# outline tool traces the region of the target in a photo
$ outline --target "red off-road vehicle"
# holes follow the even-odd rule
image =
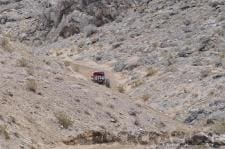
[[[110,83],[109,78],[108,80],[105,76],[105,73],[103,72],[94,72],[91,77],[92,77],[92,81],[99,84],[104,85],[109,88],[110,88]]]

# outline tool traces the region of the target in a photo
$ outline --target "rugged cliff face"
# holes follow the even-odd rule
[[[47,39],[50,41],[57,41],[59,37],[66,38],[78,34],[83,31],[85,26],[95,26],[99,27],[107,23],[114,21],[116,17],[127,11],[127,9],[132,8],[136,2],[130,1],[110,1],[88,0],[84,1],[78,0],[72,0],[38,1],[33,0],[31,1],[22,0],[20,1],[1,1],[1,24],[3,33],[8,34],[24,42],[31,43],[37,43],[38,45]]]
[[[135,148],[187,148],[202,147],[207,148],[224,145],[225,120],[224,116],[225,102],[224,85],[225,77],[224,64],[225,52],[225,0],[51,0],[0,0],[0,72],[1,76],[0,83],[0,147],[12,149],[25,148],[64,148]],[[91,74],[95,71],[104,71],[111,82],[112,88],[108,89],[91,81]],[[117,143],[127,144],[129,146],[119,145]],[[86,146],[77,146],[79,143]]]

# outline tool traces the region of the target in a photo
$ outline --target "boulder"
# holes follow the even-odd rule
[[[197,133],[199,134],[195,134],[189,138],[185,140],[185,143],[189,145],[202,145],[208,143],[212,143],[212,138],[206,134],[204,133]]]

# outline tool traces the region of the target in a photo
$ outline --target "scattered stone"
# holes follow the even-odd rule
[[[120,61],[118,62],[114,65],[114,70],[115,72],[119,72],[123,71],[126,66],[123,62]]]

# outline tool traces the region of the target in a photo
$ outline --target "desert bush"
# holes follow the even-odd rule
[[[155,48],[159,47],[159,42],[153,42],[152,45],[153,48]]]
[[[76,64],[73,68],[73,69],[75,72],[79,72],[80,71],[80,67],[77,65]]]
[[[200,78],[202,79],[207,77],[211,74],[211,70],[209,69],[204,70],[200,71]]]
[[[148,77],[152,76],[157,73],[157,70],[152,67],[151,67],[147,69],[146,77]]]
[[[35,79],[28,79],[26,83],[27,89],[33,92],[36,92],[37,90],[37,83]]]
[[[125,93],[125,89],[123,85],[119,85],[117,88],[120,93]]]
[[[67,61],[64,61],[64,65],[67,67],[70,66],[71,62]]]
[[[219,55],[220,60],[221,59],[224,59],[225,57],[225,52],[223,50]]]
[[[223,28],[218,28],[220,29],[215,30],[215,34],[216,33],[221,36],[224,36],[225,34],[225,32]]]
[[[63,55],[63,52],[59,51],[57,53],[56,51],[56,56],[60,56]]]
[[[217,122],[214,124],[213,124],[211,128],[213,132],[220,134],[224,134],[225,132],[225,122],[223,121],[221,122]]]
[[[10,39],[6,37],[3,37],[1,42],[1,46],[3,49],[3,50],[8,52],[11,53],[13,52],[13,48],[12,50],[10,43]]]
[[[59,113],[58,114],[57,112],[56,117],[59,123],[62,127],[66,129],[70,127],[71,125],[72,127],[73,122],[70,117],[68,117],[65,113],[61,112]]]
[[[143,95],[142,98],[144,102],[148,101],[150,97],[150,96],[146,94],[147,95]]]
[[[7,129],[6,131],[7,127],[6,125],[0,125],[0,135],[4,135],[5,139],[8,139],[6,140],[10,139],[10,137],[8,132]]]
[[[27,74],[31,75],[32,76],[36,75],[35,74],[35,71],[33,67],[28,67],[27,70]]]
[[[17,65],[20,67],[27,67],[29,64],[28,60],[24,58],[22,58],[17,61]]]
[[[167,65],[169,66],[173,65],[176,61],[176,57],[173,55],[168,53],[168,55],[166,57]]]
[[[45,59],[42,61],[47,65],[51,65],[51,62]]]
[[[136,79],[133,83],[132,87],[134,88],[139,86],[143,84],[145,82],[143,80],[139,79],[137,81]]]

